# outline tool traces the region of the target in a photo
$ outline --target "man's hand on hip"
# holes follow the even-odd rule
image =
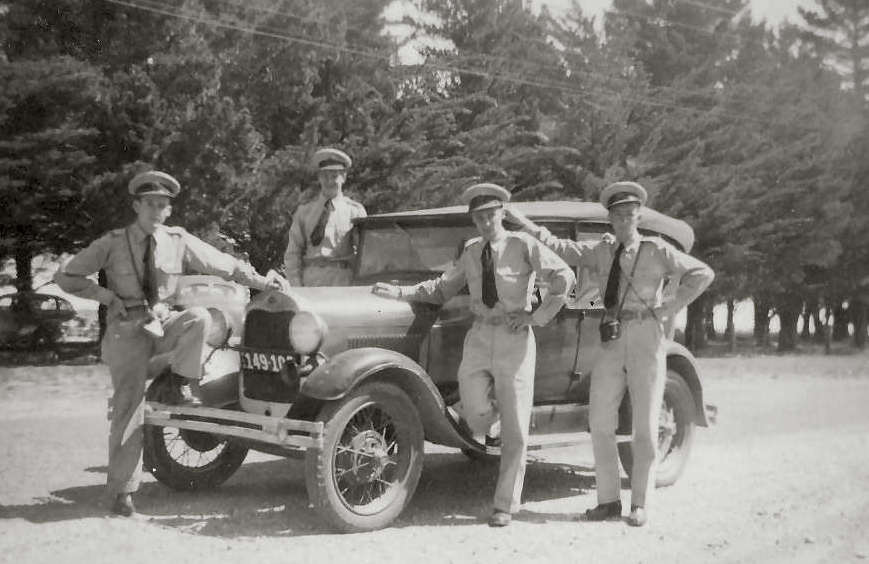
[[[127,319],[127,311],[122,299],[116,295],[112,299],[112,300],[107,306],[107,317],[111,318],[116,317],[123,319]]]
[[[511,331],[515,332],[526,326],[533,326],[534,322],[531,313],[522,311],[523,312],[515,312],[507,314],[506,319],[506,324]]]

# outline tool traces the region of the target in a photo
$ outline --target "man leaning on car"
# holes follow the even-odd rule
[[[715,275],[708,266],[657,237],[640,236],[638,228],[648,193],[635,182],[616,182],[601,191],[600,201],[607,209],[615,237],[606,237],[595,243],[584,243],[555,237],[546,229],[536,225],[517,210],[507,209],[506,218],[520,225],[573,266],[586,267],[604,291],[605,314],[601,326],[602,349],[591,374],[589,422],[594,452],[598,505],[584,513],[585,520],[598,521],[621,518],[616,432],[619,407],[626,389],[630,393],[633,425],[633,466],[631,474],[631,511],[627,520],[630,525],[641,526],[647,523],[647,493],[654,485],[658,422],[666,382],[665,323],[704,291]],[[667,301],[662,300],[662,289],[667,280],[678,286],[673,297]]]
[[[531,325],[546,325],[563,305],[575,281],[574,273],[557,255],[527,234],[506,231],[502,224],[504,203],[509,200],[510,193],[499,185],[485,183],[471,186],[462,195],[480,236],[469,241],[457,263],[438,278],[412,286],[397,286],[378,282],[371,290],[376,294],[397,299],[444,303],[468,285],[475,321],[466,335],[458,377],[463,416],[473,431],[482,436],[500,416],[502,446],[499,474],[489,526],[507,526],[520,504],[524,478],[529,427],[533,396],[536,345]],[[535,276],[542,283],[548,283],[548,292],[535,312],[530,312]],[[496,404],[492,403],[491,392],[493,388]]]
[[[142,462],[145,387],[149,360],[153,355],[168,353],[178,393],[177,401],[195,401],[196,381],[202,377],[202,357],[211,317],[206,308],[193,308],[180,312],[170,311],[167,304],[174,292],[178,276],[188,271],[215,275],[258,289],[285,287],[286,281],[275,275],[266,278],[256,273],[252,266],[218,250],[180,228],[163,225],[171,213],[171,201],[181,191],[177,179],[163,172],[153,171],[136,175],[128,185],[137,219],[125,228],[110,231],[81,251],[59,270],[53,279],[63,290],[78,297],[96,300],[108,307],[106,332],[102,344],[102,359],[108,364],[113,386],[113,414],[110,427],[107,488],[112,498],[112,512],[125,516],[135,515],[131,494],[138,489]],[[107,287],[103,288],[87,277],[103,268],[107,274]]]

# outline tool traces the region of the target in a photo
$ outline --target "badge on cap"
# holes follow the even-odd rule
[[[490,183],[480,183],[471,186],[465,190],[462,196],[462,202],[468,204],[468,213],[483,209],[502,207],[504,203],[510,200],[511,194],[508,190],[496,184]]]
[[[608,209],[616,205],[632,203],[636,203],[642,206],[647,200],[647,192],[640,184],[633,182],[623,181],[611,184],[602,190],[600,196],[600,203]]]
[[[316,151],[313,156],[312,160],[314,166],[321,170],[345,170],[350,168],[352,164],[351,158],[345,152],[332,148],[324,148]]]
[[[134,196],[158,195],[173,198],[179,194],[180,190],[180,184],[175,178],[168,174],[160,171],[150,171],[137,174],[128,184],[129,193]]]

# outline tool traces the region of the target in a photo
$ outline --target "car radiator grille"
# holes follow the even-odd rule
[[[245,321],[243,345],[246,349],[266,352],[271,351],[292,352],[289,341],[289,324],[295,313],[291,311],[272,312],[260,310],[253,310],[248,313]],[[262,370],[247,368],[242,369],[244,395],[251,399],[283,403],[290,403],[295,400],[299,385],[298,378],[292,366],[288,366],[283,374]]]

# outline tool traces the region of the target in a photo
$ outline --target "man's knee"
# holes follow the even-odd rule
[[[463,402],[464,414],[465,420],[473,432],[478,435],[485,434],[488,432],[495,418],[495,411],[493,406],[489,404],[488,408],[481,406],[474,408],[465,407]]]
[[[195,332],[205,334],[209,331],[211,322],[211,315],[206,307],[198,306],[196,307],[192,307],[184,311],[185,321],[184,326],[186,330]]]

